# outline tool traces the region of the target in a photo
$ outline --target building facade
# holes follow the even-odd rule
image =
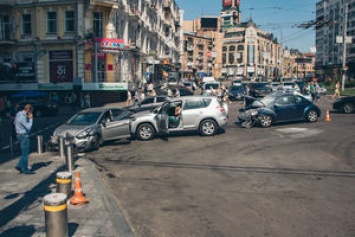
[[[355,34],[355,0],[324,0],[317,2],[316,7],[316,50],[317,48],[316,57],[316,69],[317,73],[320,77],[332,79],[340,79],[344,69],[348,75],[353,78],[355,77],[355,45],[353,42]],[[347,47],[343,47],[345,43]]]
[[[173,0],[93,0],[89,1],[81,0],[52,1],[36,0],[6,0],[0,2],[0,82],[2,91],[13,91],[29,89],[65,92],[77,90],[83,93],[95,91],[123,92],[128,89],[129,85],[138,86],[145,82],[147,73],[153,74],[150,78],[158,80],[164,73],[162,65],[166,68],[174,68],[180,66],[180,53],[182,46],[181,39],[182,35],[181,24],[183,13]]]
[[[222,10],[217,21],[217,25],[213,24],[213,17],[203,17],[194,21],[184,22],[184,39],[187,44],[181,60],[184,68],[189,71],[198,72],[202,70],[207,73],[212,72],[213,77],[235,77],[258,78],[256,77],[269,78],[281,77],[284,75],[283,64],[283,53],[282,46],[272,34],[259,29],[252,20],[245,22],[241,22],[240,3],[238,0],[226,0],[222,2]],[[204,54],[205,59],[201,59]]]

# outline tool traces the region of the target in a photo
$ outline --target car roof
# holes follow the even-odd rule
[[[170,102],[181,101],[181,100],[185,101],[191,99],[201,98],[210,99],[216,98],[217,99],[216,97],[208,96],[182,96],[184,97],[179,97],[171,99]]]
[[[113,109],[117,109],[115,110],[119,109],[122,110],[122,108],[112,107],[94,107],[96,108],[91,108],[85,109],[80,111],[79,113],[83,113],[98,112],[103,112]]]

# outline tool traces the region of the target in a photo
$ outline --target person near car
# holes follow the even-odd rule
[[[340,98],[340,83],[338,80],[335,85],[335,92],[332,97],[334,99]]]
[[[140,95],[140,101],[143,101],[145,99],[145,95],[144,90],[141,90]]]
[[[72,109],[74,111],[76,111],[77,101],[77,97],[75,92],[72,92],[70,96],[70,100]]]
[[[19,142],[20,143],[21,155],[17,164],[15,167],[20,173],[29,174],[34,174],[34,172],[29,169],[28,166],[28,157],[30,149],[30,132],[32,128],[33,122],[33,108],[31,104],[26,104],[23,110],[18,112],[16,115],[14,122],[15,127],[16,131],[16,135]]]
[[[90,94],[86,94],[84,97],[84,104],[85,108],[91,108],[91,101]]]
[[[131,105],[132,99],[132,94],[130,90],[128,88],[127,92],[127,96],[126,105],[129,106]]]
[[[167,95],[171,97],[175,96],[174,95],[174,94],[170,87],[168,85],[167,91]]]
[[[313,81],[310,86],[310,90],[312,101],[315,102],[317,97],[317,86],[316,82]]]
[[[180,97],[180,92],[179,88],[176,88],[176,93],[175,91],[174,97]]]

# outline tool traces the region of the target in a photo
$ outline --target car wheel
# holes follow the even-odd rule
[[[152,125],[145,123],[140,125],[139,125],[137,130],[136,135],[138,139],[138,140],[145,141],[151,140],[155,135],[155,131]]]
[[[98,150],[103,143],[103,140],[101,136],[97,134],[96,134],[93,139],[91,146],[92,150]]]
[[[346,103],[343,107],[343,109],[344,113],[348,114],[351,113],[353,109],[352,110],[352,105],[350,103]]]
[[[269,115],[260,115],[259,118],[259,122],[261,127],[266,128],[271,126],[272,122],[272,117]]]
[[[316,122],[318,119],[318,115],[316,111],[314,110],[310,110],[307,112],[307,116],[306,118],[308,122]]]
[[[218,127],[215,121],[209,119],[201,122],[200,127],[200,134],[203,136],[210,136],[215,135],[218,129]]]

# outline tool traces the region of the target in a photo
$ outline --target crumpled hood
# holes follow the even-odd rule
[[[91,125],[76,125],[64,124],[56,128],[53,134],[54,136],[67,137],[75,137],[78,133],[86,128],[93,126]]]

